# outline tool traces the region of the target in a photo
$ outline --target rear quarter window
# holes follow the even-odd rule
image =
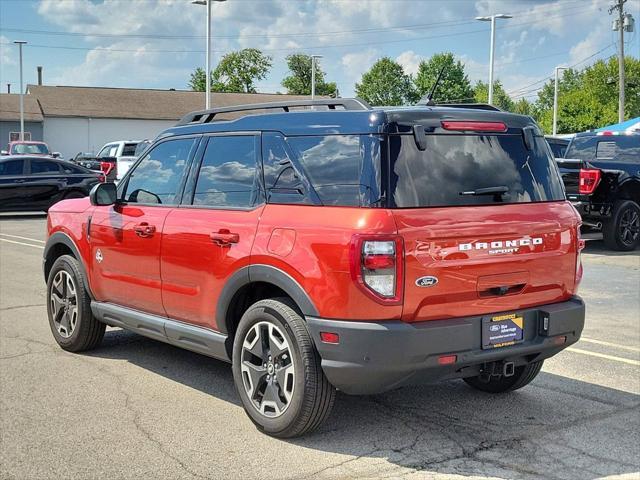
[[[532,149],[527,151],[522,135],[478,135],[432,134],[427,136],[427,150],[419,151],[412,135],[390,136],[391,171],[390,186],[392,206],[403,208],[492,204],[503,203],[521,203],[564,200],[564,190],[555,162],[543,137],[535,137]],[[507,194],[474,195],[462,193],[493,187],[507,187]]]

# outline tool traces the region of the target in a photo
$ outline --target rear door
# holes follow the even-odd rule
[[[158,315],[165,315],[161,295],[160,254],[162,231],[167,216],[180,202],[188,168],[198,143],[198,137],[186,137],[162,141],[150,150],[119,187],[119,202],[112,206],[96,207],[92,216],[89,235],[91,250],[91,266],[90,270],[92,289],[98,300],[125,306]]]
[[[218,329],[216,321],[216,306],[221,292],[231,275],[243,267],[248,265],[260,215],[264,205],[260,163],[260,135],[243,133],[214,135],[204,138],[201,147],[201,164],[194,163],[182,205],[168,214],[163,232],[161,265],[163,305],[169,317],[200,326]]]
[[[531,149],[526,149],[523,134],[512,131],[504,134],[472,134],[448,133],[427,135],[425,151],[419,151],[412,135],[390,136],[391,166],[390,191],[398,232],[403,238],[405,250],[405,292],[403,316],[407,321],[441,319],[512,310],[565,300],[575,289],[577,214],[566,200],[557,170],[543,137],[535,137]]]
[[[13,159],[9,160],[0,161],[0,209],[7,211],[18,207],[23,209],[26,205],[26,191],[24,185],[26,181],[25,161],[22,159]]]
[[[33,207],[37,209],[46,209],[61,199],[64,191],[67,185],[66,178],[59,163],[55,161],[31,158],[27,161],[28,165],[28,175],[24,184],[26,196],[26,201]]]

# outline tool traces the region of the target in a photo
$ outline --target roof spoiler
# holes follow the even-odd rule
[[[499,108],[489,104],[477,103],[441,103],[435,105],[441,107],[473,109],[480,110],[499,111],[503,111]]]
[[[290,112],[291,109],[295,109],[303,107],[326,107],[330,110],[336,110],[336,106],[344,110],[354,111],[371,110],[370,105],[363,100],[358,98],[339,98],[337,99],[305,100],[299,100],[241,105],[217,108],[206,110],[192,112],[182,117],[176,126],[191,124],[208,123],[214,121],[216,116],[223,113],[247,112],[261,110],[280,110],[283,112]]]

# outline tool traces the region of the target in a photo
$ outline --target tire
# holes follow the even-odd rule
[[[56,341],[62,349],[72,352],[78,352],[92,349],[98,346],[101,342],[105,332],[106,325],[100,322],[93,316],[90,306],[91,300],[85,288],[84,276],[77,260],[69,255],[64,255],[55,260],[50,272],[47,283],[47,311],[51,330]]]
[[[321,368],[321,361],[301,315],[297,312],[294,305],[286,297],[258,301],[245,312],[240,321],[234,339],[232,367],[235,385],[246,412],[257,428],[269,435],[280,438],[291,438],[305,434],[319,427],[330,414],[335,398],[335,389],[328,381]]]
[[[603,225],[603,237],[605,245],[611,249],[621,251],[631,251],[637,248],[640,243],[640,206],[632,200],[620,200],[615,202],[613,210],[612,217]]]
[[[543,365],[543,361],[538,361],[520,367],[516,367],[513,375],[509,377],[501,376],[491,376],[488,381],[483,380],[480,376],[464,378],[463,380],[472,387],[478,390],[491,393],[500,393],[513,391],[522,388],[531,382],[539,373]]]

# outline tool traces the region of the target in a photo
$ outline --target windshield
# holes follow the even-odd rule
[[[34,154],[49,155],[49,150],[45,144],[33,143],[19,143],[12,146],[11,154]]]
[[[534,137],[532,149],[527,151],[522,135],[479,135],[427,134],[426,150],[420,151],[416,146],[414,137],[410,135],[390,136],[391,165],[390,194],[393,205],[400,208],[535,202],[564,200],[564,189],[555,163],[544,137]]]

